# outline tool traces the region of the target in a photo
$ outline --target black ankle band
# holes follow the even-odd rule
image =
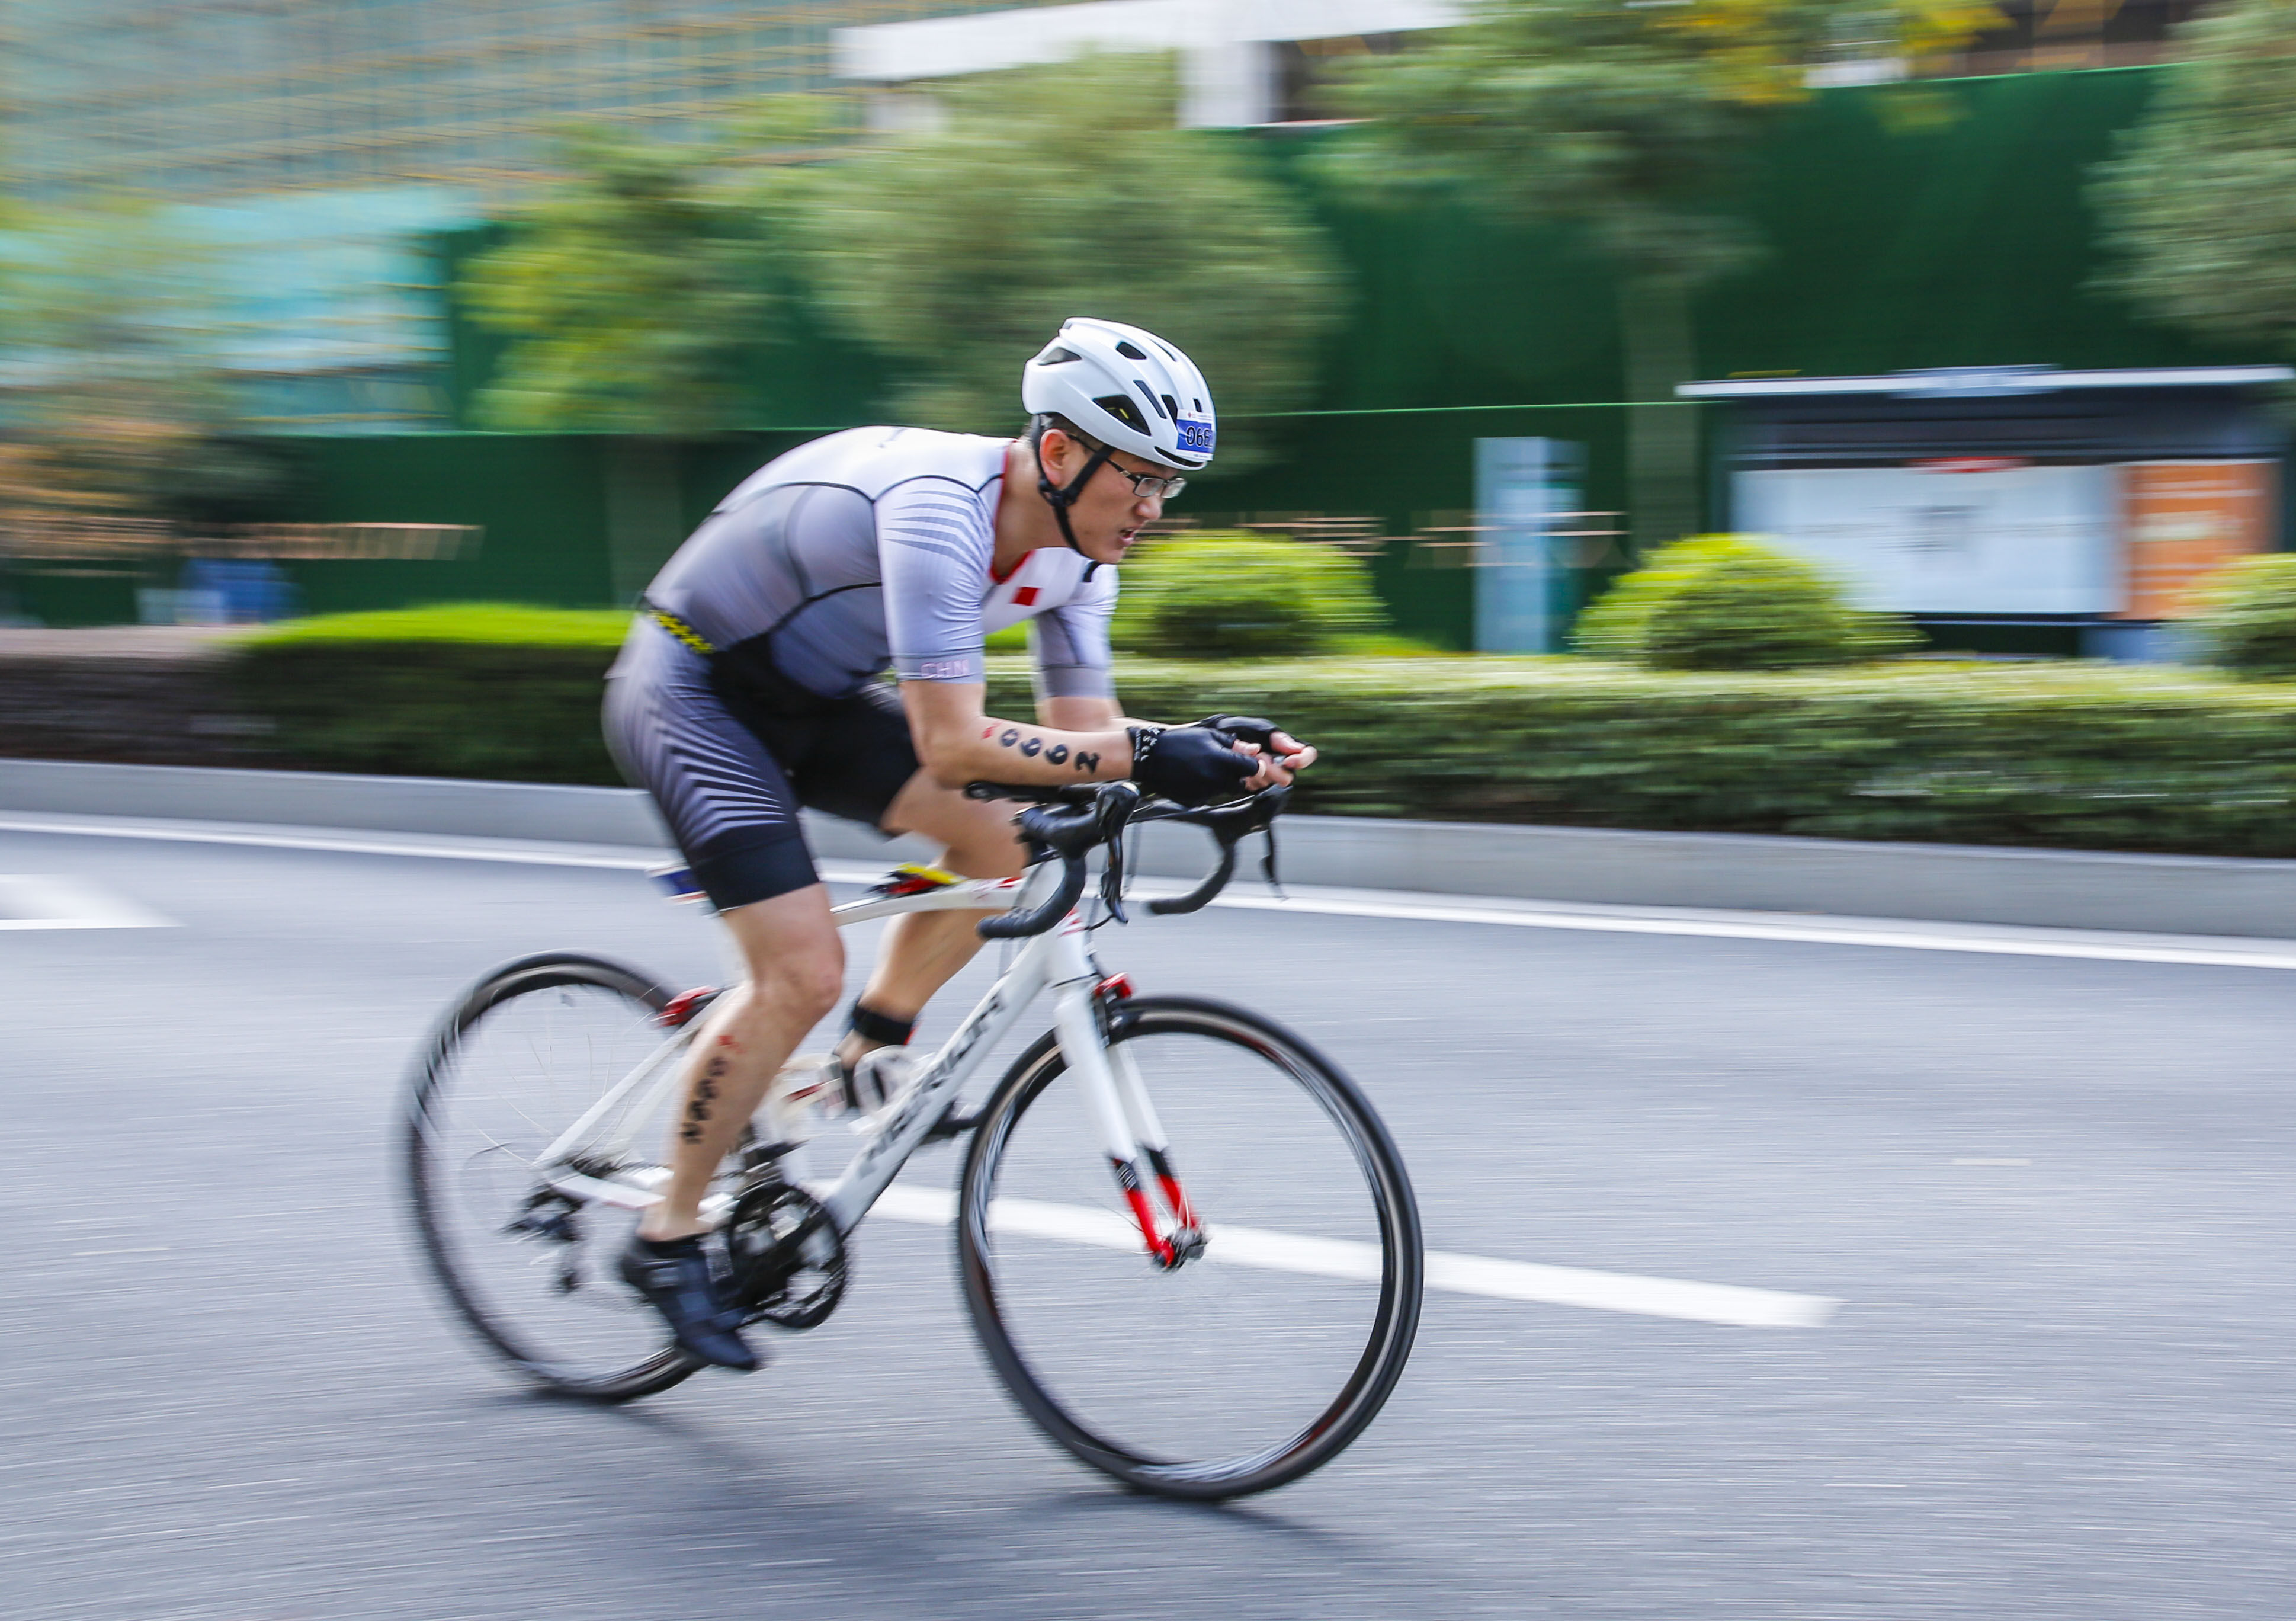
[[[849,1030],[866,1040],[886,1045],[899,1046],[908,1044],[914,1033],[915,1021],[897,1019],[873,1010],[857,1000],[849,1014]]]

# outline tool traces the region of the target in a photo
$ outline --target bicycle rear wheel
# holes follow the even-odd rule
[[[601,959],[552,954],[513,961],[475,986],[442,1023],[414,1076],[404,1143],[406,1184],[415,1225],[434,1275],[457,1313],[488,1347],[526,1379],[554,1392],[618,1403],[662,1390],[689,1377],[700,1365],[672,1344],[659,1316],[619,1280],[615,1263],[636,1224],[636,1213],[557,1197],[535,1170],[540,1154],[637,1066],[660,1057],[675,1035],[657,1021],[670,994],[639,972]],[[627,1141],[612,1163],[583,1163],[588,1174],[626,1181],[653,1167],[676,1104],[648,1086],[590,1136]]]
[[[1168,1271],[1152,1262],[1078,1086],[1050,1035],[1013,1065],[982,1112],[963,1173],[958,1247],[968,1307],[995,1370],[1029,1418],[1077,1458],[1145,1492],[1209,1500],[1270,1490],[1322,1466],[1351,1443],[1387,1400],[1408,1357],[1420,1311],[1423,1259],[1417,1210],[1403,1165],[1378,1117],[1344,1074],[1296,1037],[1244,1010],[1194,999],[1153,998],[1121,1003],[1110,1029],[1111,1061],[1130,1056],[1170,1141],[1172,1164],[1206,1236],[1202,1255]]]

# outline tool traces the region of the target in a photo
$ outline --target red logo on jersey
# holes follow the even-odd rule
[[[1023,587],[1016,589],[1013,599],[1015,605],[1026,607],[1034,605],[1039,594],[1039,588],[1035,587]]]

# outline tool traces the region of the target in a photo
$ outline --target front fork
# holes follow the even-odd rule
[[[1095,975],[1060,983],[1055,992],[1055,1027],[1068,1069],[1078,1080],[1098,1127],[1111,1170],[1152,1260],[1165,1270],[1176,1269],[1203,1253],[1205,1236],[1173,1164],[1168,1142],[1128,1044],[1107,1040],[1111,1024],[1132,989],[1123,975],[1102,978]],[[1143,1161],[1172,1223],[1164,1230],[1143,1173]]]

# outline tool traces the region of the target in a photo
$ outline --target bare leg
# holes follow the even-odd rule
[[[679,1114],[669,1148],[671,1176],[661,1200],[643,1213],[639,1236],[654,1240],[676,1239],[708,1228],[699,1207],[718,1167],[760,1103],[774,1076],[808,1032],[834,1008],[842,987],[843,951],[824,887],[816,885],[722,914],[744,959],[749,978],[715,1001],[687,1057]]]
[[[944,867],[961,875],[975,878],[1008,876],[1022,871],[1026,854],[1012,827],[1013,806],[1000,802],[972,801],[935,783],[922,770],[908,782],[889,809],[882,826],[890,832],[915,832],[945,844]],[[932,996],[972,959],[982,943],[974,927],[983,912],[913,912],[889,923],[863,1000],[871,1009],[897,1019],[914,1019]],[[837,1049],[848,1066],[881,1044],[849,1031]]]

